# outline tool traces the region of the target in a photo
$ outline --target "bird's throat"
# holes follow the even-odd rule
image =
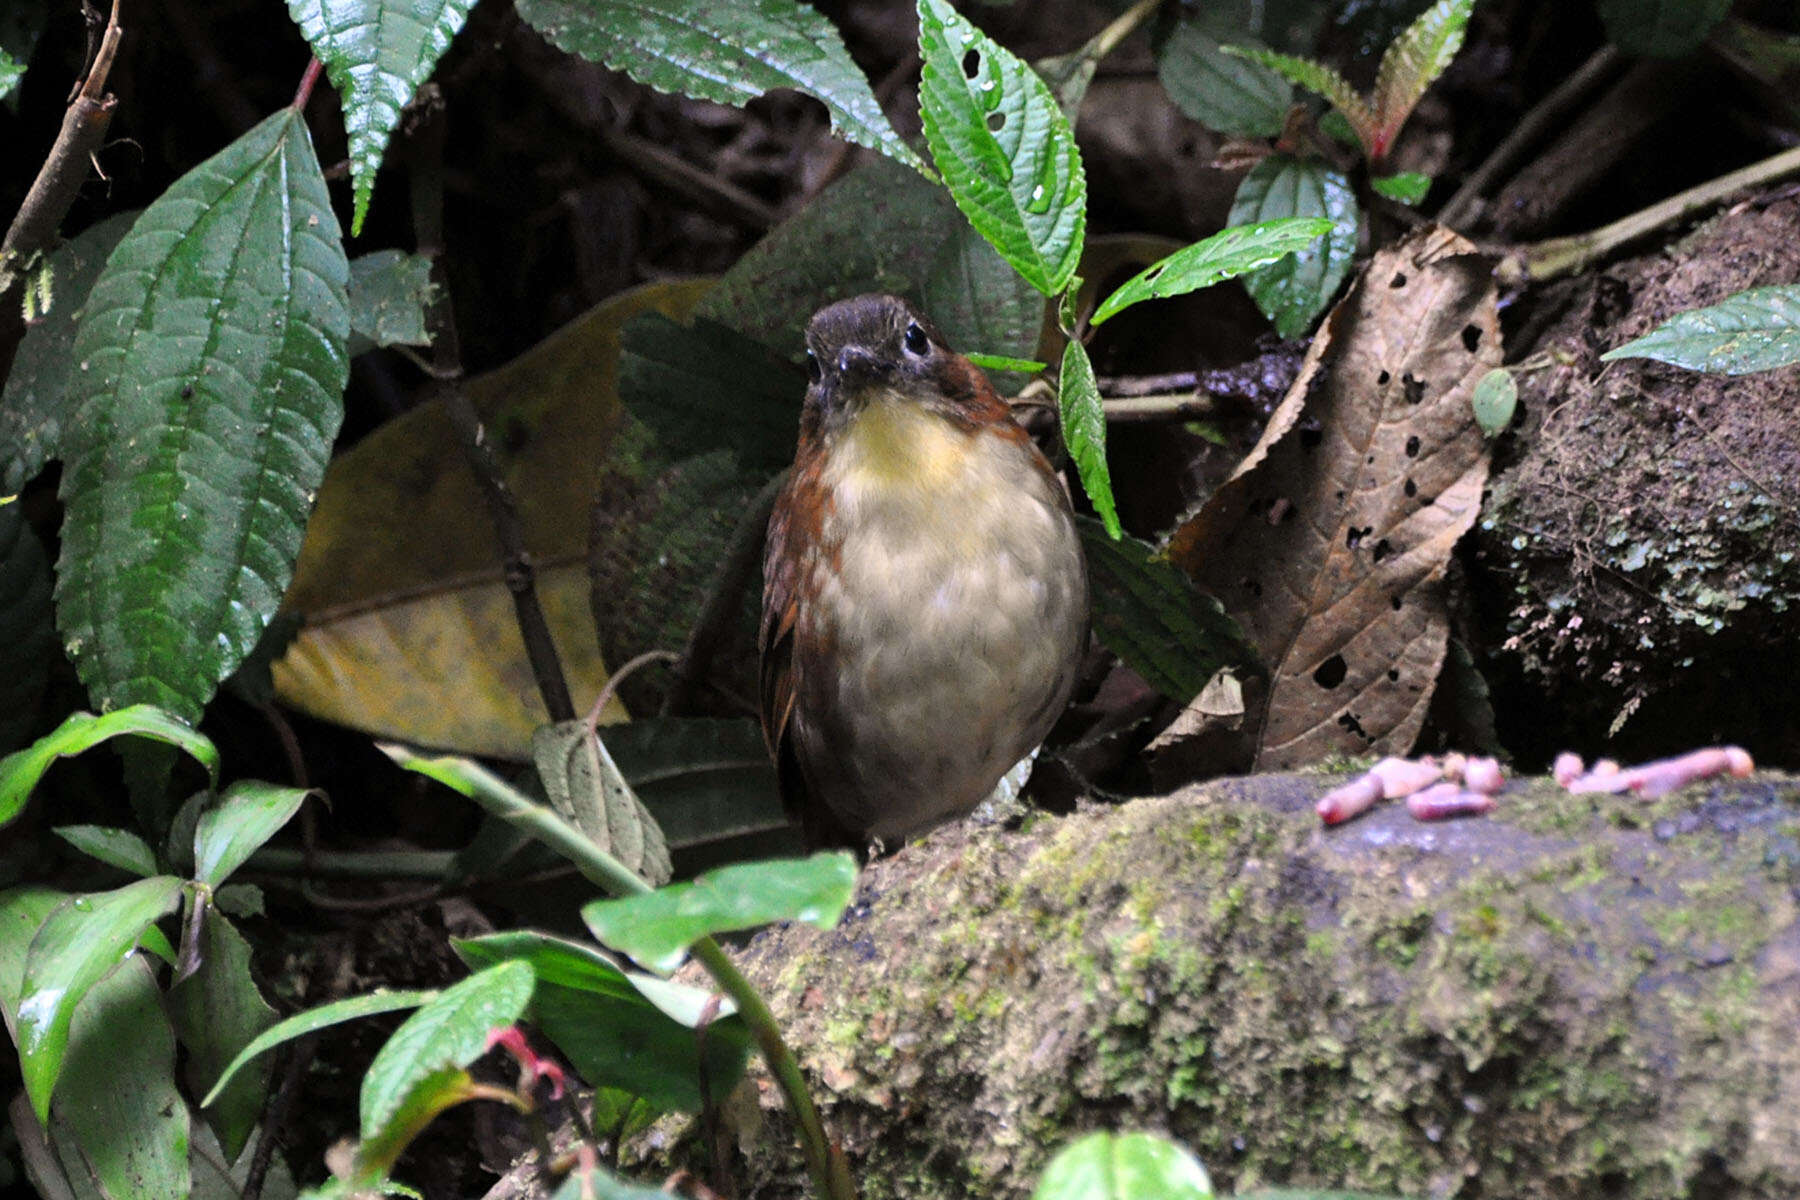
[[[842,431],[833,450],[834,463],[841,472],[841,481],[857,488],[892,488],[935,492],[963,474],[977,450],[975,435],[952,421],[890,391],[870,397]]]

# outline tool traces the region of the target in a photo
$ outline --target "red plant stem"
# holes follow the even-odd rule
[[[291,107],[297,111],[303,110],[309,101],[313,90],[323,70],[323,63],[315,56],[310,61],[297,88]]]

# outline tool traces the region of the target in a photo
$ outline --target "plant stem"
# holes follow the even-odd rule
[[[291,106],[296,112],[303,111],[309,100],[323,69],[323,63],[315,56],[309,62],[297,87]]]
[[[1103,58],[1109,54],[1127,37],[1138,29],[1160,6],[1161,0],[1140,0],[1102,29],[1088,44],[1087,49],[1095,60]]]

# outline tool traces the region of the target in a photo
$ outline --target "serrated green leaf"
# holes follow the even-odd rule
[[[347,264],[323,179],[302,118],[285,108],[179,179],[141,217],[112,253],[89,298],[74,343],[79,418],[66,431],[61,492],[66,508],[57,596],[58,616],[70,657],[99,705],[109,708],[148,700],[191,718],[253,648],[284,592],[341,413],[347,370]]]
[[[1198,591],[1187,574],[1164,558],[1158,558],[1150,544],[1131,537],[1110,538],[1097,522],[1078,516],[1077,522],[1088,566],[1094,632],[1101,642],[1161,693],[1184,705],[1198,694],[1210,678],[1222,667],[1254,668],[1259,659],[1255,649],[1217,600]]]
[[[127,830],[93,825],[56,826],[51,831],[83,853],[102,862],[140,877],[150,877],[158,870],[152,847],[140,837]]]
[[[260,1033],[236,1055],[201,1101],[202,1108],[213,1104],[242,1068],[261,1054],[281,1044],[346,1021],[419,1006],[440,993],[430,990],[382,990],[367,995],[345,998],[288,1017]]]
[[[1318,315],[1327,308],[1350,269],[1357,246],[1360,212],[1349,179],[1320,162],[1276,153],[1249,170],[1240,184],[1228,219],[1233,226],[1293,216],[1324,217],[1333,222],[1330,234],[1310,247],[1245,276],[1245,288],[1284,338],[1303,336]]]
[[[55,731],[0,761],[0,825],[10,820],[19,813],[33,788],[56,759],[76,755],[110,738],[128,735],[143,736],[178,747],[206,767],[216,786],[220,760],[212,742],[180,719],[149,705],[136,705],[96,717],[90,713],[73,713]]]
[[[426,311],[433,299],[430,257],[389,249],[362,255],[349,262],[348,303],[351,329],[347,353],[352,357],[374,347],[429,345],[430,337],[426,322]]]
[[[1021,361],[1037,348],[1044,317],[1044,299],[968,222],[957,220],[949,237],[939,247],[922,292],[923,309],[945,335],[953,347],[966,353],[974,347]],[[1021,377],[1001,377],[993,381],[1002,391],[1015,390],[1026,381]],[[1016,372],[1017,366],[1001,365],[993,369]]]
[[[891,127],[865,76],[853,63],[836,27],[816,11],[793,0],[759,0],[754,4],[706,5],[684,0],[517,0],[518,14],[559,48],[619,70],[656,89],[741,106],[772,88],[792,88],[824,102],[835,130],[845,137],[929,175],[925,164]]]
[[[1493,437],[1504,431],[1511,422],[1517,405],[1517,386],[1512,374],[1504,368],[1493,368],[1476,383],[1471,399],[1472,410],[1478,424],[1487,436]]]
[[[352,234],[360,233],[385,149],[417,87],[430,75],[472,8],[475,0],[288,0],[289,14],[322,63],[341,100],[354,188]]]
[[[666,973],[679,965],[687,948],[703,937],[754,928],[777,921],[801,921],[822,928],[833,927],[852,896],[856,875],[856,861],[846,852],[822,852],[803,859],[781,859],[735,865],[708,872],[692,881],[621,899],[592,901],[581,910],[584,920],[602,943],[622,952],[651,970]]]
[[[184,1076],[196,1092],[211,1082],[236,1055],[276,1022],[277,1015],[264,999],[251,973],[251,947],[226,917],[209,903],[201,919],[198,970],[169,989],[168,1012],[188,1056]],[[270,1064],[262,1063],[260,1069],[241,1074],[209,1105],[205,1115],[220,1139],[228,1160],[235,1159],[250,1137],[266,1101]]]
[[[422,1005],[386,1042],[366,1071],[360,1096],[361,1136],[366,1141],[380,1137],[416,1087],[446,1068],[464,1068],[487,1051],[489,1032],[517,1022],[531,998],[535,978],[528,963],[508,960],[469,976]]]
[[[662,452],[671,460],[720,449],[729,450],[741,465],[771,473],[791,463],[797,436],[799,406],[806,387],[803,371],[761,344],[703,317],[687,327],[654,312],[635,317],[623,328],[618,369],[621,395],[632,414],[653,431]]]
[[[1433,182],[1430,176],[1420,172],[1402,172],[1391,175],[1372,178],[1369,183],[1375,192],[1387,198],[1408,206],[1416,206],[1424,200]]]
[[[668,848],[662,832],[622,774],[604,742],[584,720],[578,719],[538,728],[532,738],[534,764],[552,806],[602,850],[614,856],[653,887],[667,882],[673,873]]]
[[[1302,253],[1333,229],[1333,221],[1322,217],[1282,217],[1253,224],[1232,226],[1182,249],[1149,266],[1113,292],[1097,308],[1090,322],[1095,327],[1129,306],[1147,299],[1172,297],[1196,291],[1275,262],[1290,253]]]
[[[1208,8],[1177,20],[1157,50],[1158,76],[1167,94],[1184,114],[1218,132],[1243,137],[1272,137],[1282,132],[1292,100],[1292,85],[1278,73],[1251,58],[1224,52],[1223,41],[1243,42],[1243,27]]]
[[[1087,1135],[1063,1148],[1049,1163],[1033,1195],[1033,1200],[1207,1200],[1215,1194],[1201,1162],[1177,1143],[1149,1133],[1116,1134],[1102,1131]]]
[[[70,350],[84,302],[111,252],[130,229],[138,213],[118,214],[93,226],[51,252],[47,259],[51,302],[48,311],[25,331],[0,395],[0,496],[15,493],[61,452],[61,431],[75,401],[66,384],[74,363]]]
[[[1377,114],[1370,105],[1340,73],[1323,63],[1250,45],[1228,45],[1221,48],[1223,53],[1244,58],[1262,65],[1276,74],[1323,97],[1342,116],[1370,156],[1379,139]]]
[[[1664,58],[1682,57],[1698,49],[1731,8],[1731,0],[1596,0],[1596,8],[1609,39],[1626,53]]]
[[[538,932],[513,931],[452,942],[458,954],[475,970],[514,958],[529,963],[537,980],[529,1011],[532,1024],[555,1042],[589,1084],[632,1092],[663,1111],[699,1111],[703,1103],[695,1031],[713,993],[621,969],[596,948]],[[727,1001],[706,1027],[706,1077],[715,1100],[729,1092],[742,1072],[749,1050],[749,1031]]]
[[[1059,295],[1073,278],[1083,248],[1086,204],[1085,180],[1072,129],[1047,85],[1024,63],[984,35],[943,0],[919,0],[921,70],[920,105],[926,140],[935,162],[958,205],[978,232],[1033,286],[1046,296]]]
[[[1718,304],[1677,314],[1647,334],[1601,355],[1603,361],[1642,357],[1713,374],[1737,375],[1778,368],[1800,361],[1800,285],[1779,285],[1749,289],[1729,296]]]
[[[1380,161],[1391,148],[1403,124],[1431,84],[1445,71],[1461,47],[1474,0],[1439,0],[1417,18],[1386,50],[1379,66],[1372,101],[1380,131],[1376,143],[1367,146],[1371,159]]]
[[[258,781],[241,781],[233,784],[214,806],[199,816],[194,836],[195,878],[215,890],[293,817],[312,792],[307,789],[281,786]]]
[[[0,502],[0,753],[9,753],[27,741],[39,725],[40,704],[59,654],[55,637],[50,564],[43,544],[25,517],[20,504]],[[0,825],[7,818],[0,806]]]
[[[40,1121],[48,1121],[50,1099],[62,1069],[75,1009],[95,984],[122,960],[152,923],[175,908],[184,884],[170,875],[137,881],[111,892],[69,897],[50,914],[33,938],[27,954],[22,991],[15,1014],[21,1072],[34,1110]]]
[[[1104,411],[1091,361],[1079,340],[1071,338],[1065,346],[1059,379],[1059,406],[1062,435],[1085,491],[1104,524],[1108,537],[1119,538],[1122,532],[1112,492],[1105,448],[1106,428]]]

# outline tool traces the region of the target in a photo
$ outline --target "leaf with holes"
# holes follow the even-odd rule
[[[1233,227],[1287,217],[1324,217],[1333,223],[1330,232],[1322,239],[1244,277],[1244,286],[1283,337],[1301,337],[1329,304],[1350,269],[1359,237],[1360,211],[1349,178],[1321,162],[1274,153],[1252,168],[1241,181],[1228,219]]]
[[[921,60],[920,107],[927,145],[957,204],[978,232],[1033,286],[1048,297],[1060,294],[1073,278],[1083,246],[1086,215],[1085,179],[1073,131],[1048,86],[1026,64],[986,37],[943,0],[918,0]]]
[[[1392,147],[1399,132],[1426,90],[1445,70],[1461,47],[1474,0],[1439,0],[1417,18],[1386,50],[1379,66],[1372,99],[1379,126],[1374,144],[1364,141],[1371,160],[1381,162]]]
[[[61,494],[67,508],[57,590],[58,618],[70,656],[96,702],[107,708],[149,701],[191,719],[253,648],[283,596],[341,415],[347,368],[346,260],[321,172],[302,118],[284,108],[175,182],[140,218],[114,251],[88,299],[72,350],[81,400],[76,420],[66,429]]]
[[[415,90],[430,74],[473,7],[474,0],[289,0],[289,13],[321,61],[341,99],[354,187],[353,234],[360,233],[386,146]]]
[[[1717,304],[1677,314],[1648,333],[1602,355],[1603,362],[1629,358],[1648,358],[1698,371],[1717,374],[1736,375],[1782,367],[1800,361],[1800,285],[1777,285],[1750,289],[1733,294]]]
[[[1429,226],[1375,257],[1361,280],[1327,323],[1283,409],[1302,404],[1309,421],[1256,450],[1260,458],[1221,487],[1175,537],[1171,555],[1237,619],[1270,668],[1269,694],[1255,763],[1259,770],[1288,768],[1340,753],[1406,753],[1423,722],[1445,654],[1449,620],[1442,584],[1455,544],[1477,516],[1487,471],[1487,445],[1470,404],[1475,385],[1501,358],[1495,286],[1490,267],[1470,243],[1439,226]]]
[[[866,78],[853,62],[836,27],[816,11],[793,0],[759,0],[754,4],[699,5],[689,0],[517,0],[517,13],[560,49],[606,65],[656,89],[739,106],[774,88],[792,88],[824,102],[834,127],[842,136],[928,174],[923,162],[890,125]]]
[[[1155,263],[1119,287],[1098,306],[1090,322],[1096,326],[1128,307],[1146,299],[1171,297],[1196,291],[1261,268],[1291,254],[1307,253],[1320,238],[1333,231],[1334,223],[1325,217],[1282,217],[1250,224],[1235,225],[1180,250]]]
[[[1102,521],[1109,537],[1118,538],[1121,534],[1106,456],[1106,428],[1104,412],[1093,367],[1080,340],[1071,338],[1065,346],[1059,379],[1059,405],[1062,434],[1085,491]]]

